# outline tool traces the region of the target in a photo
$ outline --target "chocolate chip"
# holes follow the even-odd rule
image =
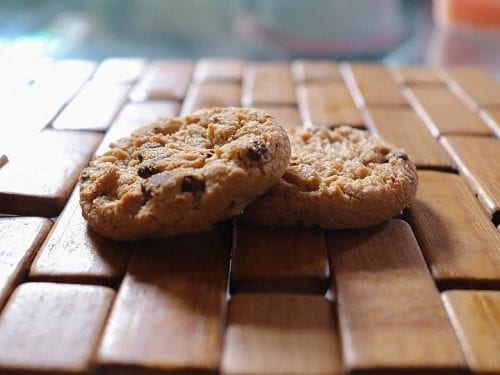
[[[406,161],[409,161],[409,158],[407,154],[402,151],[399,151],[399,150],[385,156],[384,161],[384,162],[388,162],[390,159],[394,158],[398,158],[402,159]]]
[[[249,160],[257,162],[261,162],[263,161],[268,157],[269,151],[266,146],[262,141],[254,141],[252,145],[247,149],[247,156]]]
[[[181,190],[183,192],[190,192],[195,195],[199,194],[205,190],[206,185],[204,181],[197,178],[198,177],[190,176],[185,176],[182,181]]]
[[[138,154],[137,157],[139,162],[142,162],[143,161],[143,157],[142,154]]]
[[[88,180],[90,178],[90,174],[89,176],[88,172],[83,172],[80,177],[80,181],[84,182]]]
[[[140,177],[145,179],[150,177],[160,172],[160,170],[154,166],[150,165],[146,165],[140,167],[137,172]]]
[[[168,182],[172,177],[172,173],[167,171],[163,171],[165,172],[158,173],[152,176],[148,179],[142,182],[141,186],[141,190],[143,195],[143,203],[147,202],[152,196],[152,192]]]

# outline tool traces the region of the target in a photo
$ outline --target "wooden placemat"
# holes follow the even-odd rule
[[[83,61],[58,61],[17,95],[3,112],[5,121],[0,130],[0,373],[183,373],[263,374],[428,373],[500,373],[500,86],[490,74],[474,66],[442,69],[414,66],[389,67],[374,63],[302,60],[263,62],[234,59],[154,60],[117,58],[98,63]],[[272,230],[240,224],[237,219],[218,224],[210,232],[153,240],[120,243],[104,239],[87,227],[78,204],[76,177],[93,153],[102,153],[110,142],[159,117],[187,113],[206,106],[256,106],[272,113],[284,127],[333,127],[348,123],[407,150],[418,167],[420,185],[415,201],[399,217],[370,228],[347,231],[328,231],[304,228]]]

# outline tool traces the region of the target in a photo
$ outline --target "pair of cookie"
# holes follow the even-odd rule
[[[210,228],[214,223],[243,213],[242,221],[268,226],[283,225],[317,225],[328,229],[361,227],[377,223],[395,215],[411,201],[416,191],[416,170],[406,154],[362,131],[343,126],[334,130],[322,129],[316,132],[294,129],[287,133],[270,115],[260,110],[245,108],[215,108],[200,111],[188,116],[161,119],[112,144],[108,152],[93,159],[80,175],[80,201],[84,217],[96,231],[109,238],[124,240],[193,232]]]

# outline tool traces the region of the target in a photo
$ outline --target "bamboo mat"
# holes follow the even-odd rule
[[[487,72],[473,66],[433,69],[426,67],[389,67],[374,63],[321,61],[247,62],[235,59],[169,60],[148,61],[136,58],[116,58],[99,63],[74,60],[56,61],[37,75],[15,83],[20,89],[0,109],[0,216],[0,373],[164,373],[168,374],[211,373],[233,374],[456,373],[494,374],[500,372],[500,86]],[[271,112],[284,127],[334,127],[345,123],[365,130],[406,150],[419,169],[419,187],[416,199],[400,216],[375,227],[348,231],[326,231],[305,228],[272,230],[244,225],[232,220],[216,225],[211,232],[160,239],[121,243],[104,239],[86,227],[78,202],[77,176],[93,154],[103,152],[109,143],[159,116],[177,115],[212,106],[255,106]],[[1,87],[8,94],[9,84]]]

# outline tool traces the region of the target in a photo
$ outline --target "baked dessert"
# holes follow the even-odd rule
[[[210,228],[213,223],[240,214],[245,206],[258,196],[265,192],[281,178],[290,160],[290,144],[286,133],[276,122],[272,116],[260,110],[244,108],[214,108],[199,111],[187,116],[161,119],[136,131],[130,136],[111,144],[109,151],[93,159],[80,175],[80,201],[84,217],[96,232],[113,239],[126,240],[193,232]]]
[[[289,129],[292,148],[292,155],[290,164],[279,182],[245,209],[244,213],[241,217],[241,221],[266,226],[290,226],[297,225],[309,227],[316,225],[327,229],[358,228],[375,224],[390,218],[397,214],[408,205],[415,195],[417,187],[417,176],[416,169],[406,153],[383,141],[373,137],[364,131],[344,126],[332,130],[324,128],[315,131],[303,129]]]

